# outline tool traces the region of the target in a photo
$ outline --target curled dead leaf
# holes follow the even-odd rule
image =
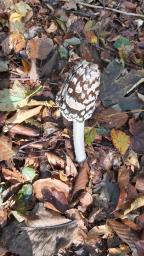
[[[115,220],[108,220],[107,224],[108,224],[121,239],[124,242],[129,245],[129,246],[133,253],[133,256],[137,256],[137,250],[135,245],[134,242],[138,240],[138,236],[133,232],[132,232],[130,228],[123,224]]]
[[[65,160],[64,160],[60,157],[52,153],[48,152],[49,153],[45,153],[45,157],[46,156],[49,163],[62,169],[66,168],[65,167]]]
[[[76,180],[74,186],[72,195],[72,199],[74,199],[83,191],[84,191],[88,182],[89,172],[89,167],[87,161],[86,160],[83,164],[83,165],[80,166],[78,176],[77,175]]]
[[[68,209],[68,200],[70,189],[68,186],[68,185],[61,181],[56,179],[47,178],[45,179],[40,179],[34,182],[33,186],[33,190],[36,197],[36,198],[45,203],[45,207],[63,212]]]
[[[14,168],[12,169],[14,170],[5,169],[7,168],[2,168],[2,173],[5,179],[6,180],[10,182],[12,184],[20,183],[24,183],[26,181],[23,175],[18,171]]]

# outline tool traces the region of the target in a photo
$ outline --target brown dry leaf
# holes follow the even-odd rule
[[[126,168],[126,166],[121,166],[123,167],[120,167],[118,174],[118,181],[120,192],[120,193],[116,209],[122,208],[120,207],[126,202],[127,196],[127,190],[129,182],[130,177],[129,176],[129,170],[130,169]]]
[[[143,192],[144,192],[144,175],[143,174],[139,175],[136,179],[136,182],[135,187],[138,191]]]
[[[135,223],[131,220],[127,219],[123,219],[122,222],[127,226],[133,230],[136,231],[140,231],[140,226]]]
[[[133,135],[131,139],[131,144],[132,148],[135,152],[139,154],[143,154],[144,152],[144,123],[141,121],[135,121],[135,119],[130,119],[129,122],[129,129],[130,131]]]
[[[93,203],[93,199],[92,195],[88,192],[83,192],[83,194],[81,195],[79,200],[80,206],[78,206],[78,208],[81,212],[85,212],[89,206]]]
[[[130,166],[131,169],[134,173],[135,169],[139,169],[140,167],[139,161],[137,153],[136,153],[131,149],[130,149],[127,156],[125,160],[125,165]]]
[[[80,166],[78,175],[75,182],[72,195],[72,199],[74,199],[83,191],[84,191],[88,182],[89,174],[89,167],[87,161],[86,161]]]
[[[135,241],[135,245],[137,249],[138,255],[139,256],[143,256],[144,254],[144,240],[138,240],[140,241]]]
[[[58,28],[57,24],[53,21],[52,21],[49,27],[45,29],[47,33],[52,33],[56,32]]]
[[[7,168],[2,168],[2,173],[5,179],[6,180],[10,182],[12,184],[20,183],[24,183],[26,181],[23,175],[18,171],[14,168],[12,169],[14,170],[5,169]]]
[[[7,241],[9,239],[9,250],[17,255],[21,255],[25,256],[30,255],[44,256],[44,255],[48,256],[57,255],[59,249],[64,250],[64,248],[70,245],[74,242],[81,243],[83,242],[84,238],[82,233],[78,227],[76,221],[68,219],[61,215],[52,211],[47,210],[44,212],[41,211],[36,213],[33,217],[31,213],[31,218],[26,219],[26,226],[19,224],[18,226],[16,222],[12,221],[6,228],[3,233],[0,242],[3,242],[6,247]],[[6,254],[10,256],[12,254]]]
[[[112,234],[112,230],[110,226],[106,225],[99,225],[101,226],[96,226],[91,229],[88,233],[87,238],[88,240],[98,236],[104,236],[105,238],[111,235]]]
[[[111,134],[111,136],[113,144],[117,150],[122,154],[120,155],[124,155],[128,149],[130,145],[130,137],[123,132],[119,130],[112,129]]]
[[[73,162],[70,157],[66,155],[66,169],[65,167],[66,174],[69,178],[69,176],[73,177],[76,177],[77,175],[77,170]]]
[[[45,153],[45,155],[47,158],[48,162],[56,167],[58,167],[62,169],[66,168],[65,167],[65,160],[64,160],[60,157],[52,153],[48,152],[49,153]]]
[[[30,72],[31,66],[29,61],[27,60],[23,60],[22,58],[23,72],[27,74]]]
[[[138,240],[138,236],[133,232],[132,232],[130,228],[129,228],[125,225],[117,221],[113,220],[109,220],[107,223],[121,239],[123,241],[127,244],[128,244],[133,253],[133,256],[138,256],[137,253],[136,247],[134,243],[134,242]]]
[[[15,114],[10,118],[7,120],[6,121],[7,124],[13,123],[14,124],[19,124],[32,117],[38,114],[39,114],[39,113],[42,108],[42,106],[39,106],[31,109],[25,110],[18,110],[16,114]]]
[[[33,190],[36,197],[38,199],[45,202],[45,206],[49,208],[54,210],[56,209],[59,211],[64,212],[68,207],[68,200],[70,189],[68,185],[61,181],[56,179],[47,178],[45,179],[40,179],[33,183]]]
[[[3,135],[1,136],[0,137],[0,161],[7,160],[11,159],[13,157],[14,153],[14,151],[12,149],[12,143],[9,138]]]
[[[130,213],[130,212],[135,210],[139,208],[144,206],[144,195],[141,195],[133,201],[130,205],[130,207],[125,210],[124,211],[122,215],[123,216],[125,216]]]
[[[49,38],[35,38],[30,40],[29,40],[27,44],[27,49],[26,49],[28,57],[31,59],[41,59],[39,60],[45,59],[50,52],[51,52],[54,47],[53,40]]]
[[[111,108],[106,108],[108,109],[103,110],[99,113],[97,113],[96,120],[101,123],[105,125],[106,127],[111,128],[115,128],[117,129],[121,127],[126,123],[128,119],[128,115],[126,113],[122,113],[118,112],[115,110]]]
[[[21,50],[25,49],[26,45],[26,41],[24,37],[21,33],[18,33],[14,32],[16,33],[11,33],[9,39],[9,41],[10,49],[14,49],[16,53],[20,52]]]
[[[40,135],[38,131],[36,129],[32,129],[32,128],[21,125],[17,125],[19,124],[16,125],[12,125],[14,126],[8,125],[3,128],[7,128],[9,132],[13,135],[18,134],[27,136],[32,137],[38,137]]]
[[[7,222],[8,214],[7,210],[4,208],[0,208],[0,227],[4,227],[5,226]]]

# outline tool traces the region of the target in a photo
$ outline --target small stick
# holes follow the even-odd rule
[[[99,6],[86,3],[82,2],[77,2],[77,4],[88,7],[95,9],[102,9],[107,10],[121,14],[129,16],[138,17],[144,19],[144,15],[135,13],[126,12],[112,8],[108,7]],[[65,2],[70,2],[67,0],[61,0]]]

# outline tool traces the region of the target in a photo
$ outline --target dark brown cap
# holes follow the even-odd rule
[[[77,121],[82,122],[85,120],[90,118],[95,109],[96,105],[96,101],[99,94],[100,76],[100,72],[97,64],[87,62],[86,60],[83,60],[79,62],[71,69],[66,81],[57,95],[56,100],[56,101],[60,108],[62,114],[67,120],[72,121],[76,120]]]

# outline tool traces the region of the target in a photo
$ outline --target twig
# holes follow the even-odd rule
[[[129,16],[138,17],[144,19],[144,15],[135,13],[126,12],[119,10],[113,8],[107,7],[104,8],[103,6],[99,6],[86,3],[82,2],[76,2],[77,4],[88,7],[95,9],[102,9],[107,10],[121,14]],[[69,0],[61,0],[64,2],[69,2]]]

